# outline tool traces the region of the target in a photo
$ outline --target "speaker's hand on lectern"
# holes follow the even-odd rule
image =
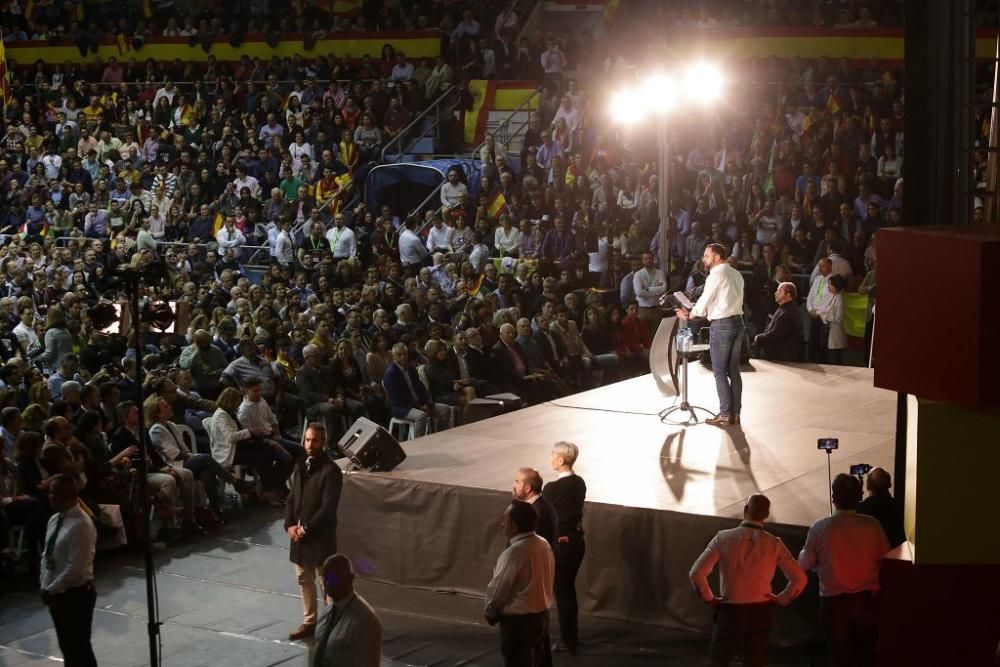
[[[689,313],[686,309],[682,308],[675,309],[675,314],[679,319],[683,320],[687,320],[689,317]]]

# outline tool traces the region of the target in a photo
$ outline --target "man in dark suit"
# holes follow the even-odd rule
[[[302,353],[305,362],[297,372],[295,380],[296,390],[306,406],[305,411],[306,417],[323,420],[328,438],[334,439],[329,444],[335,442],[341,416],[348,414],[343,395],[334,388],[329,381],[330,369],[322,364],[322,351],[315,345],[310,344],[303,347]],[[345,427],[339,425],[340,431]]]
[[[296,464],[291,480],[291,490],[287,498],[284,527],[291,540],[290,559],[295,565],[295,570],[303,601],[304,615],[302,625],[288,635],[290,640],[298,640],[314,636],[317,619],[317,579],[326,558],[337,552],[337,511],[343,483],[341,470],[327,455],[326,447],[327,435],[323,424],[314,422],[307,425],[304,442],[307,457]]]
[[[447,405],[434,403],[427,389],[420,379],[415,369],[408,365],[408,347],[403,343],[397,343],[391,348],[393,362],[387,366],[383,380],[383,384],[392,417],[410,420],[414,423],[415,437],[421,437],[426,433],[428,416],[432,416],[439,422],[450,418],[450,410]]]
[[[775,292],[775,300],[778,304],[778,308],[773,315],[764,332],[754,337],[754,345],[762,348],[764,358],[775,361],[800,361],[803,347],[803,328],[802,319],[797,301],[797,290],[795,284],[788,282],[781,282]]]
[[[858,507],[858,513],[876,518],[882,526],[892,548],[899,546],[906,540],[903,524],[903,517],[896,504],[890,491],[892,484],[891,476],[884,468],[875,467],[866,475],[865,484],[868,496],[862,500]]]
[[[542,384],[543,376],[530,372],[524,351],[516,340],[514,324],[506,323],[500,327],[500,340],[492,348],[493,363],[491,367],[493,374],[492,380],[504,391],[513,393],[526,398],[529,403],[537,403],[548,398]]]
[[[543,481],[538,471],[529,467],[519,469],[512,488],[514,499],[532,504],[539,516],[535,532],[546,540],[551,546],[555,544],[558,522],[558,515],[553,505],[541,493],[543,485]]]

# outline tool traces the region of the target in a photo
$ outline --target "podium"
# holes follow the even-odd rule
[[[675,397],[675,404],[661,411],[658,415],[662,423],[681,426],[687,426],[700,423],[702,421],[697,414],[701,412],[708,416],[704,419],[714,418],[717,414],[706,408],[691,404],[689,400],[689,378],[688,365],[691,357],[709,350],[709,344],[691,344],[682,349],[679,344],[678,334],[680,327],[680,320],[675,320],[670,332],[669,339],[670,344],[666,351],[673,351],[675,363],[671,370],[680,394]],[[687,415],[686,419],[676,419],[675,415]],[[678,397],[681,404],[676,404]]]

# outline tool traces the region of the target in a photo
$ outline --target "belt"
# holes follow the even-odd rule
[[[726,321],[734,319],[738,319],[742,320],[742,315],[734,315],[726,317],[711,320],[710,324],[713,323]]]
[[[76,587],[72,587],[65,590],[59,593],[55,593],[52,595],[64,595],[72,593],[81,592],[89,592],[94,590],[93,582],[91,581]]]

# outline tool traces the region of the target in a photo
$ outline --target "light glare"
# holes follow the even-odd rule
[[[642,119],[645,111],[643,101],[637,91],[629,89],[624,89],[617,92],[611,99],[610,112],[611,116],[617,121],[626,124],[630,124],[635,123]]]
[[[685,75],[685,92],[690,101],[706,104],[717,100],[722,96],[723,82],[722,74],[718,67],[706,63],[700,62],[689,67]]]
[[[676,99],[676,88],[673,80],[662,72],[655,72],[644,81],[641,88],[641,94],[644,102],[655,112],[660,114],[665,113],[673,107]]]

